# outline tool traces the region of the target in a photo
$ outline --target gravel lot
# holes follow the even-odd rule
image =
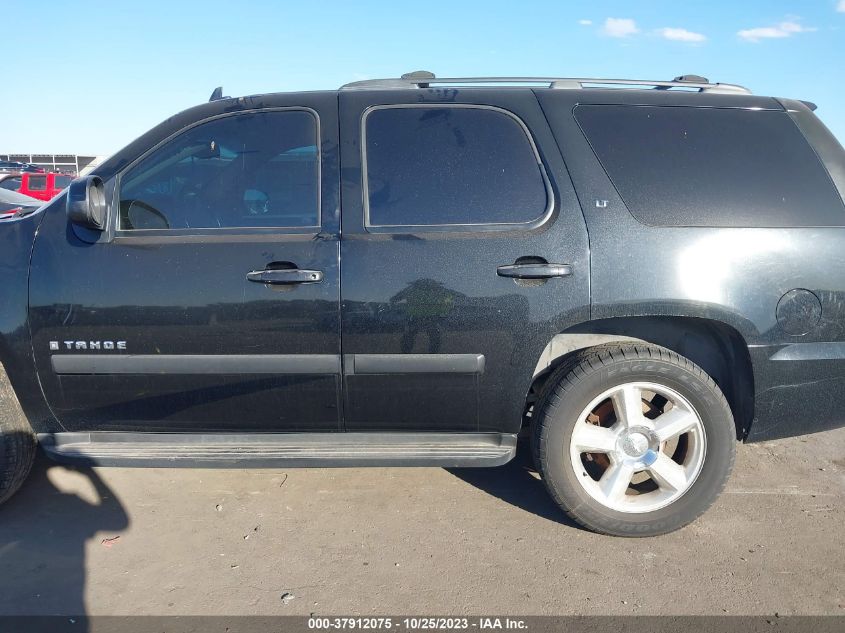
[[[363,469],[261,470],[67,469],[40,458],[23,490],[0,510],[0,614],[469,614],[845,614],[845,429],[739,448],[737,467],[724,495],[704,517],[679,532],[658,538],[631,540],[594,535],[568,523],[546,495],[523,447],[514,463],[495,469]]]

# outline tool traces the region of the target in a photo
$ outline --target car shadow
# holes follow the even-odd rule
[[[69,480],[72,490],[62,490],[54,484],[56,472],[50,477],[50,470],[65,468],[55,464],[39,453],[29,477],[20,490],[0,508],[0,569],[6,570],[0,576],[0,616],[36,615],[41,616],[61,615],[68,617],[85,616],[86,560],[86,545],[99,531],[106,547],[115,533],[128,528],[129,518],[119,500],[92,468],[77,468],[62,479]],[[74,631],[85,631],[87,622],[85,618],[75,623]]]
[[[521,440],[518,445],[516,456],[508,464],[494,468],[446,468],[447,472],[475,487],[514,506],[548,520],[581,530],[585,529],[569,518],[550,497],[534,466],[529,443]]]

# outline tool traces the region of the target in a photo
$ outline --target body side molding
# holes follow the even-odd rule
[[[51,357],[52,368],[56,374],[332,374],[340,374],[340,356],[329,354],[234,355],[152,355],[58,354]]]
[[[346,373],[359,375],[363,374],[446,373],[483,374],[485,367],[485,356],[481,354],[347,354],[344,358],[344,365]]]
[[[52,370],[58,374],[85,374],[90,375],[111,374],[340,374],[340,356],[329,354],[251,355],[152,355],[56,354],[51,357]],[[483,354],[349,354],[344,357],[347,374],[426,373],[459,373],[480,374],[484,372],[485,358]]]

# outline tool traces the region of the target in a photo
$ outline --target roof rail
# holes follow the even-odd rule
[[[667,90],[674,89],[712,93],[751,94],[750,90],[742,86],[722,83],[710,83],[706,78],[696,75],[682,75],[670,81],[657,81],[633,79],[531,77],[488,77],[436,78],[434,74],[427,71],[415,71],[403,75],[399,78],[357,81],[341,86],[341,90],[407,89],[465,85],[470,86],[509,86],[532,85],[554,89],[626,88]]]

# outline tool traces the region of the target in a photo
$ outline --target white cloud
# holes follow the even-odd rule
[[[740,38],[750,42],[758,42],[764,39],[771,39],[786,38],[798,33],[803,33],[816,31],[818,29],[811,27],[805,27],[798,23],[793,21],[785,21],[775,26],[769,27],[760,27],[744,30],[740,30],[737,34]]]
[[[845,13],[845,0],[839,0],[839,1],[836,7],[836,11]]]
[[[687,30],[688,29],[667,27],[658,30],[658,33],[664,38],[669,40],[693,43],[700,43],[706,41],[707,37],[703,34]]]
[[[626,18],[607,18],[602,28],[602,33],[610,37],[619,38],[624,38],[639,33],[635,20]]]
[[[589,26],[593,24],[592,20],[586,19],[582,19],[578,21],[578,24],[584,26]],[[845,4],[845,0],[841,0],[844,2]]]

